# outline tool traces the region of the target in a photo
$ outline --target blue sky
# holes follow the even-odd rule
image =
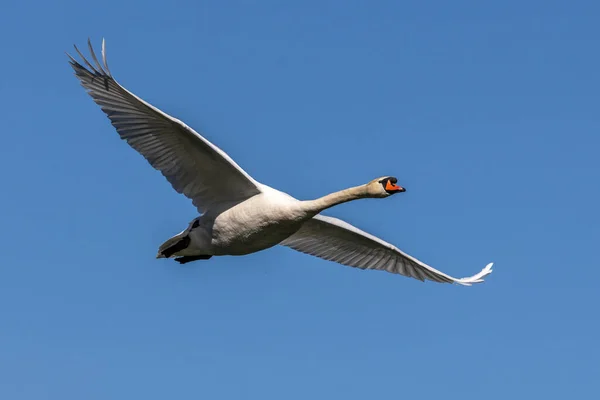
[[[488,3],[476,1],[319,1],[287,2],[265,1],[24,2],[4,1],[1,19],[2,59],[0,86],[3,129],[0,163],[3,173],[0,287],[0,397],[8,399],[188,399],[425,398],[498,399],[531,397],[548,399],[591,398],[599,391],[598,267],[600,147],[598,2],[515,1]],[[83,48],[89,35],[97,47],[105,36],[111,71],[122,85],[206,135],[258,180],[306,200],[387,174],[397,176],[408,192],[388,199],[357,201],[337,207],[329,212],[391,242],[412,255],[454,276],[472,275],[493,260],[496,270],[484,284],[468,288],[422,282],[381,272],[355,270],[279,247],[245,257],[223,257],[182,267],[170,260],[154,260],[157,247],[195,217],[195,208],[117,136],[106,117],[78,85],[64,54],[75,42]]]

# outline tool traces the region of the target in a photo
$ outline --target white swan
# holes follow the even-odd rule
[[[102,66],[98,60],[88,38],[88,45],[94,66],[75,48],[88,69],[67,54],[78,79],[94,100],[107,115],[122,139],[147,159],[152,166],[163,174],[176,191],[190,198],[201,214],[184,231],[168,240],[160,246],[157,258],[168,257],[182,263],[223,255],[245,255],[280,244],[318,257],[361,269],[385,270],[421,280],[467,285],[482,282],[484,277],[492,272],[492,262],[473,277],[457,279],[439,271],[404,253],[394,246],[341,220],[320,215],[323,210],[348,201],[364,198],[384,198],[404,191],[395,177],[380,177],[366,184],[330,194],[316,200],[302,201],[256,181],[241,168],[225,153],[182,122],[157,109],[124,88],[114,80],[107,65],[104,39],[102,43]]]

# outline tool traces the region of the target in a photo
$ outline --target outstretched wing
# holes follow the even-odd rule
[[[418,279],[422,281],[427,280],[444,283],[455,283],[468,286],[475,283],[483,282],[483,278],[492,272],[492,263],[488,264],[482,271],[471,277],[457,279],[435,269],[404,253],[394,246],[347,223],[339,219],[321,215],[317,215],[303,224],[301,229],[280,244],[301,252],[349,266],[364,269],[382,270]]]
[[[241,168],[223,151],[179,120],[165,113],[141,99],[116,82],[110,72],[106,61],[105,42],[102,42],[102,52],[103,66],[98,60],[88,39],[89,49],[94,65],[88,61],[75,46],[86,67],[69,55],[70,62],[80,83],[106,114],[122,139],[146,158],[151,165],[162,173],[177,192],[181,193],[190,198],[201,214],[214,204],[225,202],[240,202],[261,192],[260,185]]]

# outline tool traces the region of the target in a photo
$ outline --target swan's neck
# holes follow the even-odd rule
[[[304,205],[309,213],[315,215],[328,208],[350,201],[370,197],[366,185],[363,185],[354,187],[332,193],[314,200],[303,201]]]

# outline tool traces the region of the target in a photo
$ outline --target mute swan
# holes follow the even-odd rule
[[[365,269],[383,270],[422,280],[467,285],[479,283],[492,272],[492,262],[473,277],[457,279],[435,269],[408,255],[392,245],[341,220],[321,215],[322,211],[338,204],[362,198],[384,198],[405,191],[394,177],[385,176],[377,178],[366,184],[330,194],[315,200],[303,201],[258,182],[237,165],[227,154],[179,120],[170,116],[131,93],[114,80],[107,64],[104,39],[102,43],[102,66],[98,60],[88,38],[88,46],[94,66],[75,48],[87,68],[68,55],[76,76],[93,99],[106,114],[122,139],[146,158],[151,165],[162,173],[176,191],[190,198],[201,215],[191,221],[186,229],[160,246],[157,258],[173,258],[182,263],[224,255],[243,255],[266,249],[278,244],[309,254],[345,265]]]

